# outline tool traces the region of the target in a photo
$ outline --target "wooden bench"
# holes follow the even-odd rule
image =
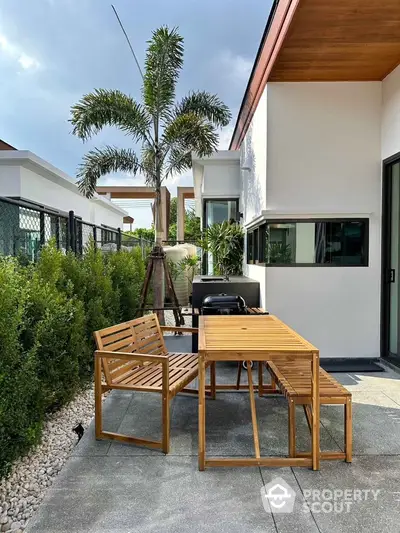
[[[197,390],[184,388],[198,376],[198,354],[188,353],[169,353],[166,348],[162,332],[166,331],[183,332],[198,332],[193,328],[160,326],[156,315],[152,314],[104,329],[94,333],[97,349],[95,353],[95,431],[97,439],[111,439],[153,448],[160,449],[165,453],[169,453],[170,431],[170,400],[181,391],[197,394]],[[102,393],[112,389],[160,393],[162,397],[162,441],[156,441],[128,436],[103,430],[102,423]]]
[[[289,413],[289,457],[310,457],[312,453],[301,453],[296,451],[296,405],[302,405],[304,410],[310,432],[312,425],[311,394],[311,370],[310,365],[300,361],[287,361],[277,363],[267,362],[266,366],[271,376],[271,385],[263,385],[261,377],[259,385],[259,395],[266,393],[281,393],[288,399]],[[343,459],[347,462],[352,462],[352,404],[351,393],[322,368],[320,368],[320,405],[342,404],[344,408],[344,452],[328,451],[321,452],[321,458],[326,460]]]

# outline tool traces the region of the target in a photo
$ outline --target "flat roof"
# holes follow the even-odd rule
[[[67,174],[30,151],[22,150],[0,150],[0,165],[18,165],[29,169],[45,178],[50,180],[67,189],[81,196],[83,196],[73,179]],[[93,197],[89,201],[99,202],[109,209],[123,216],[129,214],[106,198],[95,193]]]

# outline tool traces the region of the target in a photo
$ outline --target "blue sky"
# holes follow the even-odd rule
[[[0,0],[0,138],[20,149],[28,149],[73,176],[82,156],[89,147],[107,144],[130,146],[129,139],[113,129],[108,129],[84,145],[70,133],[69,109],[84,94],[96,88],[117,88],[140,99],[140,79],[132,57],[110,6],[111,2],[106,0]],[[177,26],[185,41],[185,62],[177,92],[178,99],[191,90],[203,89],[218,94],[231,109],[234,118],[231,125],[221,132],[220,147],[227,148],[238,111],[269,12],[271,0],[113,0],[142,65],[147,41],[153,29],[161,25]],[[141,177],[116,175],[103,178],[102,184],[143,185]],[[142,207],[131,212],[139,226],[149,226],[151,220],[150,209]],[[187,173],[169,180],[167,185],[174,196],[177,185],[192,185],[191,174]]]

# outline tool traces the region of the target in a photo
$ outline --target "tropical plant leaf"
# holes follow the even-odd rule
[[[153,117],[158,129],[158,119],[167,115],[169,109],[174,102],[176,85],[183,62],[183,39],[178,33],[176,28],[170,30],[166,27],[162,27],[153,32],[152,39],[148,42],[148,46],[145,63],[145,70],[143,86],[143,96],[145,105],[148,111]]]
[[[223,222],[214,224],[207,228],[204,238],[201,244],[203,250],[212,254],[214,267],[214,273],[218,275],[241,275],[243,270],[244,235],[242,225],[225,221]]]
[[[115,126],[127,133],[131,134],[135,140],[141,140],[146,139],[151,122],[151,118],[143,106],[134,101],[131,97],[117,90],[112,90],[96,89],[94,92],[84,95],[82,99],[75,105],[71,109],[72,118],[70,120],[73,126],[73,134],[85,141],[98,132],[106,126]]]
[[[211,94],[205,91],[198,91],[196,92],[192,92],[181,100],[175,107],[173,115],[175,117],[189,113],[193,113],[201,118],[206,119],[211,122],[216,126],[223,127],[228,125],[232,117],[230,110],[217,95]]]
[[[165,129],[162,139],[162,146],[164,150],[169,151],[169,160],[166,166],[165,175],[168,176],[175,173],[179,173],[191,167],[191,156],[193,151],[199,157],[209,156],[218,148],[218,136],[213,125],[209,122],[193,113],[188,113],[176,117]]]
[[[95,149],[90,151],[84,156],[83,163],[79,166],[77,175],[78,179],[78,185],[81,192],[87,197],[92,197],[96,189],[97,182],[100,176],[113,172],[121,171],[136,174],[141,167],[137,157],[134,151],[130,149],[120,149],[111,146],[107,146],[102,149]]]

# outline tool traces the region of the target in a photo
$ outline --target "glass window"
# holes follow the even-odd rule
[[[208,227],[215,223],[220,223],[229,220],[236,222],[237,220],[237,200],[231,200],[217,199],[215,200],[205,200],[205,226]]]
[[[252,232],[254,236],[252,242],[248,241],[254,250],[247,253],[248,259],[253,258],[248,262],[255,262],[273,265],[284,265],[288,264],[309,265],[356,266],[368,266],[368,220],[346,219],[348,220],[282,221],[268,221]],[[257,233],[258,241],[257,246],[254,242]]]

